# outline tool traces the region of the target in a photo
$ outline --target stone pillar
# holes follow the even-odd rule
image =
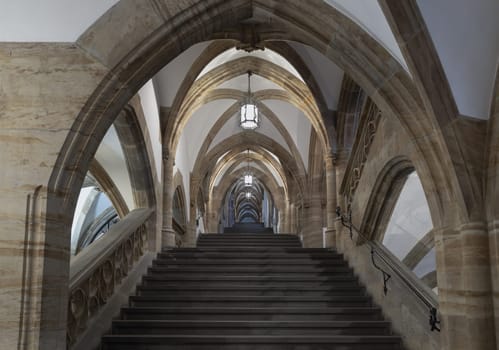
[[[489,237],[491,276],[492,293],[493,297],[494,308],[495,330],[496,337],[499,337],[499,220],[492,219],[489,223],[488,230],[489,228]],[[496,339],[496,342],[499,342],[499,339]],[[498,346],[499,349],[499,343]]]
[[[442,349],[451,350],[492,350],[496,348],[494,321],[494,313],[491,283],[488,234],[485,222],[474,222],[460,225],[454,228],[446,228],[435,231],[435,244],[437,256],[437,277],[439,292],[440,315],[442,320],[442,334],[441,343]]]
[[[175,239],[175,233],[172,227],[173,209],[173,172],[174,160],[172,156],[169,152],[169,150],[163,150],[163,221],[161,233],[162,239],[162,248],[168,248],[175,247],[176,244]]]
[[[305,204],[303,210],[303,223],[302,227],[303,237],[303,241],[304,247],[317,248],[322,248],[323,244],[322,227],[323,227],[322,212],[322,202],[320,193],[312,193],[309,198],[309,199]]]
[[[70,238],[73,209],[92,154],[105,130],[93,129],[85,119],[74,122],[82,109],[84,103],[95,90],[107,70],[73,44],[51,43],[1,43],[0,48],[0,80],[2,84],[0,96],[0,161],[2,165],[0,181],[0,303],[2,312],[0,324],[1,349],[66,349],[66,336],[70,255]],[[70,147],[76,151],[64,153]]]
[[[197,197],[197,193],[199,189],[199,185],[201,181],[200,179],[191,175],[190,180],[190,201],[188,211],[189,209],[189,219],[186,225],[186,231],[184,243],[185,247],[192,247],[196,246],[196,239],[197,241],[196,232],[196,206],[195,202]]]
[[[340,206],[344,213],[347,209],[345,204],[343,198],[340,193],[341,189],[341,186],[350,154],[348,150],[341,149],[337,153],[334,162],[335,176],[337,197],[336,198],[336,206]],[[340,243],[341,245],[341,241],[338,236],[343,232],[344,228],[341,224],[342,221],[336,220],[334,225],[336,230],[336,248]]]
[[[336,247],[336,229],[335,225],[336,219],[337,194],[336,187],[336,170],[334,164],[334,155],[332,154],[327,155],[325,160],[326,176],[327,205],[326,212],[327,223],[326,236],[326,247]]]
[[[297,234],[298,234],[298,224],[297,226],[298,218],[298,213],[296,209],[296,205],[291,200],[289,203],[289,215],[288,213],[289,219],[288,218],[289,224],[289,228],[292,233]]]
[[[207,233],[214,233],[218,232],[218,213],[213,209],[215,198],[213,198],[213,196],[209,199],[207,206],[206,219],[206,229]]]

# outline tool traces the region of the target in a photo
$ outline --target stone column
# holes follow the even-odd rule
[[[169,150],[163,150],[163,221],[161,233],[162,248],[168,248],[175,247],[176,244],[175,239],[175,233],[172,227],[173,207],[173,172],[174,160],[172,156],[170,155]]]
[[[341,189],[341,185],[343,180],[347,165],[349,156],[350,156],[349,151],[342,149],[337,152],[334,162],[335,176],[337,196],[336,199],[336,206],[340,206],[344,213],[347,209],[345,204],[343,198],[340,193]],[[344,228],[339,220],[336,220],[334,226],[336,230],[336,238],[335,242],[337,247],[341,241],[338,236],[342,233]]]
[[[279,233],[288,233],[290,232],[289,228],[290,226],[289,205],[290,207],[289,201],[284,200],[283,203],[286,203],[285,204],[281,206],[281,210],[279,210],[278,221],[279,219]]]
[[[323,244],[322,227],[323,227],[322,212],[322,202],[320,193],[312,193],[309,198],[307,202],[305,202],[303,210],[303,223],[302,227],[303,237],[303,243],[305,247],[316,248],[322,248]]]
[[[493,218],[489,223],[488,227],[489,231],[489,237],[491,276],[492,293],[493,297],[494,308],[495,330],[496,337],[499,337],[499,220]],[[498,342],[499,338],[495,340]]]
[[[439,292],[440,313],[442,321],[442,334],[441,343],[442,349],[451,350],[492,350],[496,348],[494,321],[494,313],[491,282],[491,272],[489,254],[488,234],[485,222],[473,222],[460,225],[454,228],[446,228],[435,231],[435,244],[437,256],[437,277]]]
[[[336,229],[335,225],[336,219],[337,193],[336,188],[336,170],[334,164],[334,155],[332,154],[327,155],[325,160],[326,176],[327,203],[326,214],[327,221],[326,238],[326,247],[336,247]]]
[[[298,229],[297,225],[298,219],[298,214],[297,212],[295,203],[291,201],[289,201],[289,215],[288,213],[289,220],[288,218],[289,224],[289,228],[291,232],[291,233],[298,234]]]
[[[188,211],[189,209],[189,219],[186,225],[186,231],[184,243],[185,247],[192,247],[196,246],[196,207],[195,203],[197,196],[197,194],[201,180],[198,178],[191,175],[190,182],[190,201]]]
[[[207,205],[206,220],[206,229],[207,233],[216,233],[218,230],[218,213],[213,209],[215,198],[214,200],[213,195],[209,200]]]

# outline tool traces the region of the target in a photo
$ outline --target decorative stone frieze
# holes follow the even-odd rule
[[[341,188],[341,192],[346,198],[347,205],[350,205],[351,203],[361,177],[364,165],[368,157],[369,151],[374,138],[381,115],[381,111],[372,100],[368,99],[364,107],[357,133],[357,137],[354,144],[350,159],[348,163]]]
[[[99,258],[97,263],[91,263],[80,271],[76,273],[70,284],[68,307],[67,340],[68,348],[75,343],[79,335],[83,333],[90,321],[113,294],[115,290],[133,267],[136,262],[143,256],[147,249],[147,235],[146,224],[143,223],[130,233],[127,237],[120,240],[114,245],[110,245],[102,250],[102,254]],[[89,258],[77,264],[82,265],[92,258],[88,257]],[[97,240],[94,244],[106,244]],[[97,248],[92,245],[92,249]]]

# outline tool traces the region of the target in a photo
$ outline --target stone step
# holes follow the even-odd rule
[[[365,289],[358,286],[324,286],[318,285],[313,288],[301,285],[293,286],[255,286],[227,284],[223,284],[219,286],[208,286],[202,284],[187,286],[184,284],[170,284],[166,286],[160,285],[137,286],[137,295],[151,296],[160,295],[176,295],[195,296],[204,295],[208,296],[212,295],[214,296],[226,293],[237,296],[245,295],[256,296],[320,296],[343,295],[365,295]]]
[[[163,250],[143,278],[134,295],[129,298],[130,307],[122,307],[120,320],[114,320],[111,334],[103,338],[102,349],[113,350],[197,349],[238,350],[305,350],[309,349],[366,350],[389,350],[401,349],[401,338],[392,335],[389,323],[384,321],[380,309],[375,306],[342,256],[333,250],[317,248],[302,248],[299,239],[293,235],[282,236],[267,233],[255,235],[244,234],[201,235],[196,248],[180,248]]]
[[[236,296],[226,294],[217,296],[195,296],[191,297],[183,295],[179,296],[132,296],[129,298],[130,306],[145,307],[170,307],[177,306],[200,307],[222,307],[226,306],[239,307],[280,307],[284,306],[293,307],[352,307],[371,306],[372,303],[370,298],[366,296],[328,296],[324,297],[290,296],[279,296],[275,297],[269,296]]]
[[[217,239],[232,240],[242,239],[249,240],[265,240],[269,239],[276,240],[288,240],[286,239],[300,240],[299,236],[293,235],[278,234],[266,235],[230,234],[214,234],[210,235],[202,234],[198,237],[198,240],[219,240]]]
[[[123,350],[164,350],[173,348],[182,350],[189,349],[217,350],[219,349],[242,350],[323,350],[328,348],[342,350],[400,350],[400,338],[393,336],[318,336],[314,335],[310,336],[300,335],[288,336],[224,336],[190,335],[186,336],[174,335],[109,335],[103,337],[103,350],[112,350],[116,349]]]
[[[198,245],[199,249],[204,249],[213,247],[219,249],[228,248],[226,249],[241,248],[259,248],[263,249],[268,248],[279,248],[283,249],[288,248],[297,248],[301,247],[301,243],[261,243],[253,242],[245,244],[241,243],[218,243],[215,242],[211,243],[203,243]]]
[[[269,253],[273,254],[286,253],[298,254],[331,253],[335,253],[325,248],[311,248],[289,247],[220,247],[214,246],[212,247],[203,247],[181,248],[172,248],[164,249],[163,252],[169,252],[174,253],[178,252],[183,253],[191,252],[204,253],[237,253],[241,252],[254,253]]]
[[[391,335],[390,322],[382,321],[324,321],[320,322],[316,321],[209,321],[147,320],[117,320],[113,322],[112,330],[113,334],[133,334],[156,335],[214,335],[218,334],[231,335],[294,335],[298,334],[303,335]]]
[[[237,237],[230,238],[224,237],[201,237],[197,239],[198,244],[202,242],[221,243],[229,243],[234,242],[238,243],[243,242],[250,242],[248,243],[256,242],[260,242],[265,243],[263,242],[287,243],[291,242],[295,243],[301,243],[301,240],[297,237],[279,237],[274,237],[257,238]]]
[[[219,274],[215,275],[183,274],[179,274],[171,276],[166,276],[162,274],[156,275],[147,275],[143,277],[143,284],[148,284],[152,283],[156,284],[171,283],[188,285],[186,283],[197,284],[202,283],[207,286],[228,283],[242,285],[265,286],[282,286],[301,285],[310,287],[324,285],[339,285],[358,286],[358,279],[352,275],[318,276],[306,275],[302,276],[286,275],[277,275],[273,276],[263,275],[223,275]]]
[[[382,320],[381,311],[378,307],[288,307],[229,307],[225,306],[216,308],[202,307],[123,307],[121,310],[122,318],[128,320],[200,320],[213,321],[217,320],[242,321],[308,321],[312,320],[317,321],[357,321]]]
[[[208,266],[233,266],[237,265],[246,266],[322,266],[326,267],[329,266],[349,266],[343,259],[311,259],[309,258],[293,259],[288,258],[284,259],[260,259],[256,258],[250,259],[237,258],[228,259],[206,258],[175,258],[171,257],[169,258],[155,259],[153,262],[153,266],[177,265]]]
[[[278,265],[274,264],[270,265],[192,265],[170,264],[168,265],[148,267],[148,273],[152,274],[165,273],[210,273],[233,274],[247,273],[252,274],[271,274],[278,273],[289,274],[312,273],[323,275],[334,274],[345,274],[352,273],[352,270],[347,266],[336,266],[332,265],[328,266],[298,265],[291,266],[285,265]]]
[[[162,252],[157,255],[158,259],[167,259],[174,258],[191,259],[198,258],[209,259],[213,258],[220,259],[254,259],[269,260],[273,259],[304,260],[344,260],[342,255],[334,253],[320,252],[315,252],[309,253],[305,252],[301,253],[273,252],[247,252],[243,251],[233,252],[232,251],[220,252],[215,251],[213,252],[181,251],[170,251],[166,252]]]
[[[280,278],[291,277],[297,280],[302,280],[305,278],[319,278],[323,277],[325,281],[335,281],[337,277],[353,277],[353,271],[337,272],[333,273],[329,272],[295,272],[291,271],[287,272],[277,271],[279,272],[265,271],[258,272],[256,271],[251,272],[237,271],[211,271],[213,272],[205,271],[183,271],[179,270],[175,271],[171,271],[165,272],[149,273],[148,277],[159,277],[165,279],[194,279],[225,278],[223,277],[242,279],[247,278],[253,281],[257,278],[261,277],[262,279],[269,278]]]

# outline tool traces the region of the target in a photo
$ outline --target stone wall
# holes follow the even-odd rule
[[[370,248],[367,244],[357,243],[362,241],[354,231],[354,239],[351,240],[348,230],[343,227],[337,235],[337,248],[345,255],[356,274],[367,288],[377,304],[381,306],[386,317],[391,321],[395,331],[401,335],[408,349],[414,350],[425,349],[440,349],[440,333],[431,331],[428,323],[429,313],[429,308],[417,298],[414,294],[394,272],[378,258],[375,257],[377,263],[393,276],[388,282],[388,291],[386,296],[383,292],[383,274],[372,265]],[[370,147],[367,160],[363,167],[362,174],[352,201],[352,220],[355,227],[361,227],[366,215],[371,196],[375,195],[372,190],[376,188],[376,183],[385,166],[395,158],[417,159],[418,154],[408,135],[396,119],[382,115]],[[430,295],[434,293],[420,281],[418,287]],[[411,275],[410,269],[400,267],[407,275]],[[363,232],[365,236],[370,236],[372,232]]]

